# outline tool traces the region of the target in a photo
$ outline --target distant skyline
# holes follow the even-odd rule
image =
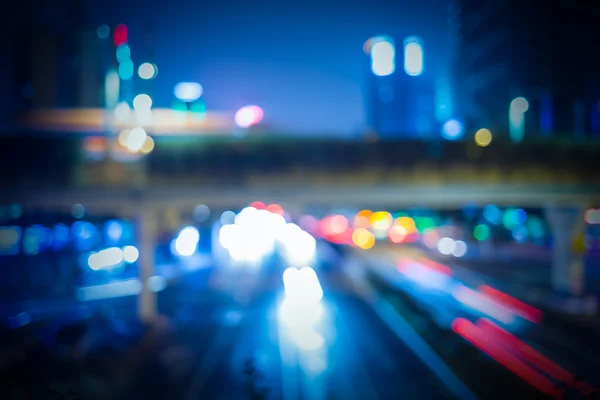
[[[202,84],[208,109],[232,112],[246,104],[257,104],[265,110],[264,122],[288,132],[319,132],[344,135],[361,131],[365,126],[365,83],[369,68],[368,58],[362,51],[363,41],[376,34],[389,34],[400,43],[408,34],[423,37],[425,52],[425,75],[433,74],[445,61],[444,46],[446,27],[445,2],[441,0],[430,0],[400,4],[387,1],[347,1],[342,8],[334,0],[310,1],[301,4],[263,0],[248,2],[236,0],[202,3],[186,0],[174,0],[160,4],[109,0],[101,2],[86,0],[84,4],[84,18],[87,26],[124,23],[129,27],[132,58],[136,65],[148,60],[144,38],[145,30],[152,24],[154,33],[154,60],[160,70],[154,88],[154,104],[160,107],[170,107],[174,85],[181,81],[196,81]],[[395,73],[404,73],[400,66]]]

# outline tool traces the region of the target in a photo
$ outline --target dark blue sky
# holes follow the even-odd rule
[[[155,82],[155,105],[169,106],[174,85],[181,81],[199,81],[205,89],[205,99],[209,109],[232,111],[246,104],[258,104],[265,110],[265,121],[288,131],[306,132],[315,131],[338,134],[355,132],[365,127],[364,95],[365,75],[369,73],[368,57],[361,51],[364,41],[375,34],[388,34],[400,42],[407,35],[421,35],[425,44],[425,72],[431,75],[444,59],[444,44],[446,27],[445,2],[441,0],[399,1],[336,1],[330,0],[293,2],[285,0],[263,0],[247,1],[231,0],[206,2],[185,0],[134,2],[107,0],[101,2],[86,0],[85,19],[91,24],[107,23],[112,26],[125,22],[130,28],[132,59],[138,65],[148,58],[144,42],[144,31],[151,22],[155,29],[154,61],[160,69]],[[403,73],[401,65],[397,71]]]

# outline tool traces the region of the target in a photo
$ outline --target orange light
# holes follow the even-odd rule
[[[354,244],[358,247],[362,249],[369,249],[373,247],[375,243],[375,238],[373,234],[369,231],[363,228],[358,228],[353,232],[352,236],[352,240]]]
[[[388,236],[391,242],[398,244],[403,242],[405,240],[406,236],[406,232],[405,228],[399,225],[395,225],[390,228],[388,232]]]
[[[266,207],[266,210],[270,211],[272,213],[277,214],[281,216],[284,216],[284,211],[283,207],[278,204],[271,204]]]
[[[403,216],[402,217],[398,217],[395,222],[396,225],[401,226],[405,229],[407,235],[409,235],[415,232],[416,231],[416,227],[415,222],[411,217]]]
[[[363,228],[367,229],[370,228],[370,220],[368,217],[362,216],[358,216],[358,214],[355,218],[354,223],[354,228]]]

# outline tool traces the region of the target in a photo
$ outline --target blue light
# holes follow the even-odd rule
[[[124,232],[123,226],[119,221],[112,220],[105,222],[105,236],[108,244],[113,245],[119,243],[123,236],[123,230]]]
[[[119,65],[118,74],[119,72],[119,77],[123,80],[128,80],[132,79],[134,72],[134,66],[133,62],[129,59],[125,60],[123,60]]]
[[[512,230],[512,235],[515,240],[520,243],[526,241],[529,235],[528,229],[523,225],[516,225]]]
[[[391,40],[384,37],[373,39],[373,44],[371,48],[371,68],[374,75],[379,76],[387,76],[393,74],[396,68],[395,59],[395,47]]]
[[[502,213],[500,209],[496,206],[492,204],[486,206],[483,210],[483,215],[486,220],[487,220],[491,223],[496,224],[500,223],[502,217]]]
[[[122,62],[130,60],[131,55],[131,51],[129,46],[128,44],[124,44],[116,48],[116,58],[118,62]]]
[[[522,225],[520,224],[524,224],[527,218],[527,213],[522,209],[516,209],[514,212],[514,219],[516,223],[517,224]]]
[[[54,227],[54,233],[53,250],[60,250],[68,244],[69,240],[69,228],[64,224],[56,224]]]
[[[404,69],[408,76],[420,76],[423,72],[423,49],[419,39],[414,37],[410,37],[405,40],[404,45]]]
[[[88,222],[82,221],[76,221],[72,226],[71,231],[74,238],[76,248],[80,251],[89,251],[96,245],[98,237],[98,231],[96,227],[92,224]]]
[[[459,121],[455,119],[451,119],[444,124],[442,128],[442,135],[445,139],[450,140],[455,140],[459,139],[463,136],[464,130],[463,124]]]

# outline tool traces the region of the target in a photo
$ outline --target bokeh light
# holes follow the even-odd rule
[[[131,50],[129,45],[128,44],[124,44],[116,48],[116,58],[119,63],[129,60],[130,60],[131,56]]]
[[[118,71],[119,77],[123,80],[128,80],[132,79],[134,72],[134,65],[132,60],[128,59],[126,59],[119,63]]]
[[[378,40],[374,40],[370,50],[371,58],[371,68],[374,75],[379,76],[387,76],[393,74],[396,68],[395,57],[396,59],[395,47],[391,40],[392,39],[383,38]]]
[[[387,231],[393,223],[393,217],[389,212],[385,211],[379,211],[372,214],[370,221],[371,225],[374,230],[381,230],[387,233]]]
[[[460,139],[463,135],[464,131],[464,127],[461,121],[455,119],[451,119],[444,123],[442,127],[442,135],[445,139],[450,140],[455,140]]]
[[[479,241],[483,241],[487,240],[490,234],[490,230],[488,226],[483,224],[479,224],[474,228],[473,235],[475,239]]]
[[[99,26],[98,27],[96,31],[96,32],[99,39],[105,39],[109,37],[110,35],[110,28],[108,25],[104,24],[103,24]]]
[[[81,204],[77,203],[73,205],[71,209],[71,215],[76,219],[80,219],[84,217],[85,213],[85,207]]]
[[[262,119],[264,114],[262,109],[259,107],[254,105],[250,105],[241,108],[236,112],[234,118],[236,125],[242,128],[247,128],[254,125],[258,124]]]
[[[143,154],[148,154],[152,152],[155,146],[155,142],[151,136],[146,136],[146,138],[142,146],[139,151]]]
[[[391,242],[398,244],[403,242],[405,239],[407,235],[407,231],[406,230],[403,226],[399,225],[394,225],[389,229],[388,234],[388,236]]]
[[[491,143],[492,139],[492,135],[491,131],[485,128],[482,128],[477,131],[475,135],[475,141],[477,145],[481,147],[485,147],[489,145]]]
[[[136,127],[131,130],[127,138],[126,145],[127,149],[132,152],[136,152],[140,150],[143,146],[146,141],[147,135],[146,131],[140,127]]]
[[[203,87],[199,83],[193,82],[181,82],[176,85],[174,89],[174,94],[176,98],[182,101],[187,102],[191,102],[195,101],[201,97],[203,93]]]
[[[115,108],[115,119],[119,122],[124,122],[128,121],[131,115],[131,109],[128,103],[126,102],[119,102]]]
[[[199,204],[194,208],[193,213],[194,219],[198,222],[203,222],[209,219],[211,213],[210,209],[207,205],[203,204]]]
[[[139,94],[134,98],[133,102],[133,106],[136,111],[147,111],[151,109],[152,105],[152,100],[150,96],[146,94]]]
[[[127,263],[133,263],[137,261],[139,257],[139,250],[134,246],[126,246],[122,249],[123,257],[124,261]]]
[[[395,223],[398,227],[399,226],[403,227],[406,234],[407,235],[413,234],[416,230],[416,224],[414,219],[410,217],[406,216],[401,216],[396,219]]]
[[[113,34],[113,42],[115,46],[120,46],[128,42],[128,30],[127,26],[123,24],[120,24],[115,27]]]
[[[142,79],[146,80],[153,79],[157,76],[158,72],[158,68],[154,64],[147,62],[141,64],[138,68],[138,76]]]
[[[423,72],[423,50],[422,45],[419,39],[414,37],[410,37],[405,40],[404,45],[404,69],[407,75],[412,76],[420,76]]]
[[[375,243],[375,236],[371,232],[363,228],[359,228],[353,231],[352,240],[355,245],[360,248],[365,250],[369,249],[373,247]]]
[[[522,114],[528,111],[529,107],[529,102],[523,97],[518,97],[514,99],[513,99],[510,105],[510,109],[513,113]]]

